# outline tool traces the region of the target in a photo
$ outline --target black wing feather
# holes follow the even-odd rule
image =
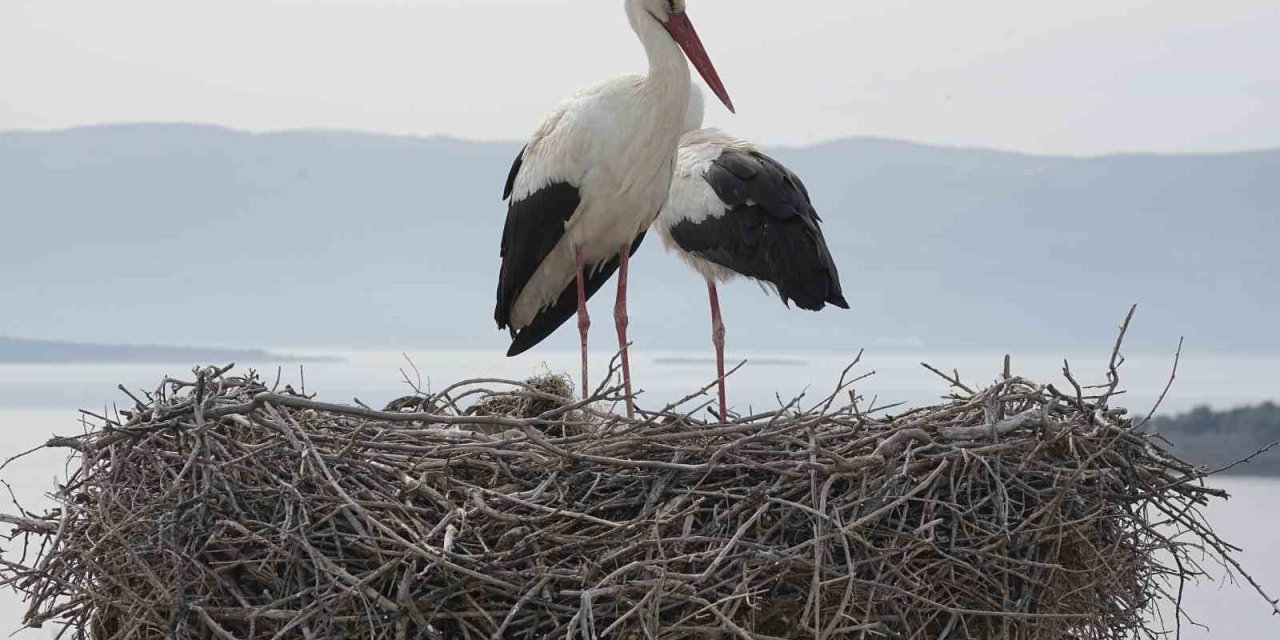
[[[511,329],[513,341],[507,356],[518,355],[536,346],[577,313],[577,289],[575,280],[565,288],[555,302],[537,315],[529,325],[518,331],[510,326],[510,313],[518,297],[548,255],[562,239],[566,225],[582,201],[577,187],[558,181],[518,201],[510,201],[501,244],[502,263],[498,283],[495,319],[500,329]],[[588,299],[601,289],[619,267],[620,260],[616,257],[592,269],[586,283],[586,294]],[[523,161],[524,149],[513,164],[504,189],[504,199],[510,198]],[[630,248],[633,255],[645,237],[642,232]]]
[[[548,254],[554,249],[564,234],[565,225],[576,210],[581,200],[578,189],[564,181],[551,184],[532,194],[509,203],[500,249],[501,262],[494,319],[500,329],[510,328],[510,313],[516,300]],[[522,165],[523,149],[513,166],[505,188],[506,197],[510,198],[514,185],[514,181]]]
[[[528,145],[524,145],[514,162],[510,170],[504,187],[503,200],[509,199],[514,189],[514,183],[523,164],[523,157]]]
[[[549,336],[577,313],[577,287],[575,279],[562,292],[554,303],[541,311],[528,326],[516,333],[507,355],[511,357],[518,355],[534,347]],[[597,293],[619,268],[620,259],[615,255],[611,260],[598,266],[588,277],[585,287],[588,300]],[[643,231],[632,244],[630,252],[633,256],[641,245],[646,235]]]
[[[820,220],[800,179],[777,161],[761,153],[726,150],[708,169],[705,179],[729,210],[722,216],[695,222],[685,221],[671,227],[671,236],[683,250],[747,276],[772,283],[785,303],[792,301],[801,308],[817,311],[829,303],[847,310],[848,304],[843,296],[837,270],[819,226]]]

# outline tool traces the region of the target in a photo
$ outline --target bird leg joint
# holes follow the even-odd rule
[[[615,308],[614,318],[617,329],[620,332],[625,332],[629,326],[629,320],[625,301],[618,304]]]

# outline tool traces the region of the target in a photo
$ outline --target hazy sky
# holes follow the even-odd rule
[[[734,118],[709,100],[710,122],[768,143],[803,143],[851,135],[893,136],[928,142],[990,146],[1038,152],[1203,151],[1280,146],[1280,0],[690,0],[690,12],[740,111]],[[611,75],[642,70],[645,61],[616,0],[0,0],[0,129],[53,128],[100,122],[195,121],[252,129],[337,128],[488,139],[523,139],[554,104],[580,87]]]

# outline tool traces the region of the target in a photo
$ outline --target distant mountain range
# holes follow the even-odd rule
[[[296,360],[300,359],[260,350],[241,350],[128,345],[89,344],[38,340],[28,340],[0,337],[0,364],[123,363],[132,362],[193,364],[200,363],[265,362],[270,363],[285,358]]]
[[[208,126],[135,125],[93,127],[46,133],[0,132],[0,333],[104,343],[185,344],[192,335],[207,343],[502,348],[506,338],[491,321],[504,207],[500,189],[519,144],[313,131],[258,135]],[[921,348],[933,351],[1106,349],[1130,303],[1143,303],[1129,348],[1169,350],[1183,334],[1195,351],[1280,352],[1280,251],[1280,151],[1174,156],[1047,157],[866,138],[770,151],[804,178],[819,208],[853,311],[791,311],[746,283],[723,290],[731,348],[759,352]],[[632,338],[651,349],[704,348],[709,333],[704,286],[651,237],[633,265]],[[577,337],[564,330],[547,346],[569,349]],[[603,322],[597,341],[613,340]],[[612,295],[596,300],[605,315]]]

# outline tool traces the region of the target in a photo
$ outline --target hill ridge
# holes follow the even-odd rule
[[[160,129],[189,130],[231,134],[254,138],[286,137],[312,135],[330,135],[422,141],[438,141],[485,145],[511,145],[524,144],[521,140],[483,139],[466,138],[445,133],[428,134],[384,132],[342,127],[310,127],[254,130],[218,124],[193,121],[130,121],[126,122],[86,124],[44,129],[0,129],[0,137],[11,135],[33,136],[74,134],[82,132]],[[972,153],[988,153],[1030,158],[1073,160],[1087,160],[1136,157],[1147,158],[1240,156],[1278,154],[1280,147],[1266,147],[1199,152],[1135,151],[1092,154],[1047,153],[980,145],[933,142],[869,134],[865,135],[846,136],[808,143],[762,143],[766,148],[792,151],[830,148],[848,144],[890,144],[911,148]]]
[[[24,313],[0,314],[0,335],[49,335],[91,342],[184,343],[191,334],[219,344],[434,345],[499,349],[507,339],[490,322],[505,206],[498,196],[519,143],[334,132],[243,133],[223,128],[141,124],[68,130],[55,135],[0,135],[0,209],[7,222],[0,240],[0,299]],[[1108,343],[1114,320],[1135,301],[1143,307],[1132,347],[1165,351],[1183,335],[1198,350],[1280,352],[1273,330],[1280,310],[1273,283],[1280,279],[1280,182],[1280,151],[1214,155],[1059,158],[859,138],[812,147],[775,147],[768,151],[803,178],[821,215],[853,312],[794,312],[750,286],[732,285],[722,291],[731,347],[774,351],[830,349],[831,345],[921,344],[925,349],[1062,351]],[[634,333],[666,349],[705,348],[705,292],[698,279],[652,241],[637,255],[632,310]],[[553,338],[548,348],[573,348],[568,333]]]

